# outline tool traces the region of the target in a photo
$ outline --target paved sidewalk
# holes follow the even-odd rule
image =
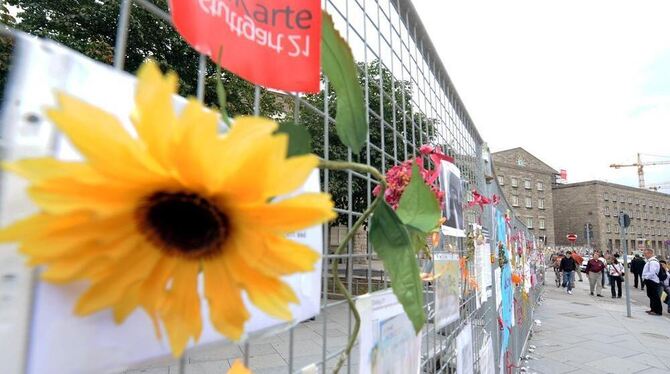
[[[625,288],[621,299],[612,299],[609,287],[603,289],[603,299],[589,295],[588,281],[576,282],[576,288],[570,296],[564,289],[555,287],[553,273],[548,278],[545,286],[544,301],[535,312],[535,318],[541,321],[541,325],[535,327],[529,345],[535,348],[533,352],[529,352],[528,372],[545,374],[560,373],[670,373],[670,315],[666,314],[667,306],[663,303],[664,313],[663,317],[646,315],[645,311],[649,309],[646,293],[631,287],[632,311],[631,318],[626,317]]]

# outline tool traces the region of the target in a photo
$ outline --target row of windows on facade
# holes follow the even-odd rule
[[[518,183],[518,178],[512,177],[511,176],[510,181],[511,187],[515,188],[519,186]],[[532,189],[532,184],[531,180],[526,179],[522,182],[524,182],[524,188],[528,190]],[[539,191],[544,191],[544,183],[539,181],[537,182],[536,183],[536,189]],[[505,180],[504,176],[498,176],[498,184],[502,186],[506,185],[505,184]]]
[[[664,236],[664,230],[660,228],[651,228],[647,227],[641,228],[637,228],[633,226],[630,226],[627,231],[628,234],[635,234],[655,236]],[[619,234],[620,232],[620,226],[616,223],[612,224],[607,222],[606,227],[606,232],[611,233],[614,228],[614,233]]]
[[[534,222],[533,217],[526,217],[526,225],[528,229],[533,229],[534,227]],[[544,230],[545,228],[545,218],[543,217],[539,217],[538,220],[538,227],[540,230]]]
[[[519,196],[513,195],[511,197],[511,203],[513,207],[518,207],[519,205]],[[541,198],[537,200],[537,205],[538,209],[545,209],[545,198]],[[525,197],[525,207],[528,208],[532,208],[533,206],[533,202],[531,197]]]
[[[666,214],[656,214],[648,212],[643,212],[639,210],[627,211],[631,219],[644,220],[657,221],[661,222],[666,222],[670,221],[670,216]],[[619,213],[619,209],[615,207],[612,208],[611,213],[614,217],[618,217]],[[609,206],[604,206],[604,216],[610,216],[610,212]]]
[[[670,212],[670,206],[669,204],[656,201],[641,199],[630,197],[625,198],[616,194],[612,194],[611,198],[609,193],[605,192],[603,197],[605,201],[619,202],[624,203],[640,205],[645,212],[648,206],[652,212],[655,207],[657,213],[662,211],[666,211]]]

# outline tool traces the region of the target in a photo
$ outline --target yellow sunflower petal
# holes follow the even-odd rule
[[[161,255],[159,251],[146,245],[138,245],[135,249],[130,251],[129,254],[116,263],[106,276],[95,283],[79,298],[75,307],[75,313],[81,316],[90,314],[114,305],[123,295],[127,288],[132,284],[146,278],[146,269],[151,269],[159,260]],[[136,240],[134,237],[128,240]]]
[[[83,212],[74,212],[70,214],[56,216],[42,213],[36,214],[14,222],[8,226],[0,229],[0,242],[7,242],[20,241],[34,236],[38,234],[44,234],[63,229],[74,227],[90,220],[90,214]]]
[[[288,137],[284,134],[267,137],[257,141],[254,147],[240,153],[236,171],[234,175],[230,175],[219,191],[223,195],[235,196],[235,201],[240,203],[258,201],[264,201],[271,196],[267,194],[267,185],[271,183],[280,184],[284,181],[270,180],[271,173],[283,162],[286,156],[286,150],[288,146]]]
[[[3,164],[4,169],[12,172],[32,182],[38,183],[49,179],[76,175],[79,180],[83,180],[89,182],[94,182],[104,183],[106,180],[87,164],[79,162],[70,162],[62,161],[49,157],[25,159],[12,162],[8,162]]]
[[[212,111],[204,107],[196,99],[191,99],[183,110],[178,119],[173,141],[173,148],[180,151],[171,153],[171,160],[182,182],[188,187],[197,189],[206,188],[211,185],[212,175],[216,174],[219,168],[223,169],[225,165],[218,166],[214,163],[217,153],[223,146],[222,141],[218,135],[218,115]]]
[[[241,297],[241,289],[238,288],[231,277],[227,268],[221,260],[217,259],[203,262],[203,268],[205,279],[205,295],[207,298],[210,309],[210,318],[215,328],[224,335],[233,340],[239,340],[244,330],[244,324],[250,317]]]
[[[177,89],[178,78],[173,71],[163,76],[156,62],[149,59],[139,68],[135,99],[135,109],[131,117],[139,136],[155,160],[165,166],[168,164],[167,155],[171,132],[174,126],[175,118],[172,99]]]
[[[273,231],[283,233],[289,233],[329,221],[336,218],[336,214],[333,210],[333,204],[330,195],[322,193],[305,193],[295,197],[283,200],[276,203],[258,205],[256,206],[238,206],[234,207],[243,222],[243,225],[252,226],[259,225]]]
[[[211,165],[221,165],[221,169],[211,174],[211,185],[210,192],[217,192],[226,185],[228,181],[236,179],[244,162],[248,157],[261,148],[259,143],[272,137],[272,135],[278,127],[277,123],[271,120],[259,117],[237,117],[230,129],[225,135],[223,141],[213,153],[211,161]],[[253,168],[259,165],[252,165]]]
[[[89,271],[96,261],[102,264],[110,264],[110,259],[94,254],[77,254],[67,257],[61,258],[51,263],[45,271],[41,273],[40,277],[44,280],[53,283],[66,283],[87,278],[91,275]]]
[[[265,193],[267,197],[279,196],[293,192],[304,184],[307,178],[318,165],[318,157],[312,154],[300,156],[292,157],[281,163],[275,168],[268,170],[269,174],[265,188]]]
[[[77,178],[57,178],[29,188],[28,193],[32,200],[41,208],[48,213],[61,214],[84,210],[94,211],[99,214],[109,215],[129,210],[136,206],[139,199],[146,194],[145,189],[132,189],[108,183],[102,184],[92,184],[86,183]]]
[[[320,259],[320,254],[311,249],[310,247],[278,235],[270,234],[261,234],[256,231],[245,229],[239,229],[238,233],[234,238],[234,243],[229,250],[235,250],[239,256],[243,256],[251,266],[260,271],[265,273],[279,276],[299,272],[313,271],[315,263]]]
[[[164,306],[161,311],[161,317],[165,327],[174,357],[180,357],[190,339],[198,340],[202,330],[202,321],[200,311],[200,301],[197,290],[197,282],[200,264],[198,261],[182,261],[174,270],[172,281],[172,288],[166,297]]]
[[[268,275],[255,270],[243,259],[233,254],[228,254],[227,257],[231,258],[228,268],[242,288],[244,288],[253,304],[269,315],[285,320],[289,320],[293,317],[289,308],[289,303],[298,303],[298,298],[290,287],[278,278],[273,276]]]
[[[138,307],[140,299],[140,289],[141,283],[137,282],[129,286],[123,296],[113,307],[113,314],[115,323],[120,324]]]
[[[128,181],[143,182],[155,180],[164,174],[157,163],[142,150],[139,143],[130,136],[114,116],[82,101],[66,94],[58,94],[59,108],[47,110],[47,115],[61,131],[65,133],[73,144],[86,158],[96,170],[112,178]]]
[[[228,371],[227,374],[252,374],[252,372],[247,368],[245,366],[241,361],[237,360],[235,360],[235,361]]]

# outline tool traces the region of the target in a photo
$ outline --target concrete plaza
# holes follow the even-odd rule
[[[664,316],[651,316],[644,312],[649,309],[647,293],[631,287],[632,311],[630,319],[626,315],[625,288],[621,299],[612,299],[609,287],[603,289],[602,298],[589,295],[588,282],[585,277],[583,282],[577,282],[572,295],[567,294],[565,289],[555,287],[553,274],[548,274],[543,303],[535,312],[535,317],[542,323],[534,328],[534,333],[529,343],[531,347],[530,358],[524,365],[529,373],[553,374],[558,373],[670,373],[670,315],[666,314],[667,307],[664,303]]]

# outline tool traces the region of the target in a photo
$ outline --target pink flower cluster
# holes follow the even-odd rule
[[[445,155],[439,147],[435,147],[428,145],[422,145],[420,148],[421,155],[428,156],[431,160],[434,166],[432,170],[425,168],[422,157],[418,157],[407,160],[402,163],[391,168],[386,174],[387,188],[385,192],[385,200],[396,210],[400,200],[405,189],[411,180],[413,163],[417,162],[418,167],[425,184],[429,186],[438,200],[441,207],[444,200],[444,192],[440,190],[436,184],[436,180],[438,179],[440,170],[440,161],[445,160],[453,163],[453,158]],[[373,196],[378,196],[382,187],[378,185],[373,191]]]

